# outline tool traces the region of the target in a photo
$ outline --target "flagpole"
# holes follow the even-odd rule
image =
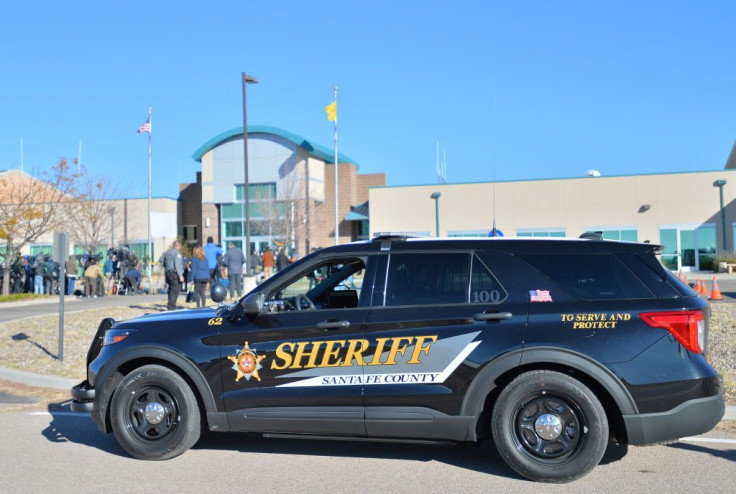
[[[150,127],[149,129],[148,152],[148,251],[147,274],[149,281],[149,295],[153,293],[152,277],[151,268],[153,256],[152,247],[151,229],[152,209],[151,185],[152,181],[151,151],[152,131],[152,123],[151,119],[152,109],[150,106],[148,119]]]
[[[337,121],[337,93],[338,87],[334,86],[335,117],[334,122],[334,164],[335,168],[334,170],[335,192],[335,245],[339,245],[339,206],[338,183],[338,144]]]

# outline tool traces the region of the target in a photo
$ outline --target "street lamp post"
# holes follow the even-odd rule
[[[727,179],[720,179],[713,182],[713,186],[719,188],[720,192],[720,207],[722,228],[723,250],[726,251],[727,249],[726,218],[725,216],[724,201],[724,187],[727,183]]]
[[[439,199],[442,193],[438,192],[433,192],[430,197],[435,200],[436,225],[436,237],[440,237],[439,215]]]
[[[245,277],[251,277],[251,266],[250,231],[249,222],[250,218],[249,197],[249,181],[248,158],[247,106],[246,105],[246,85],[258,83],[256,78],[243,72],[242,77],[243,111],[243,132],[244,154],[244,177],[243,206],[244,226],[246,241],[244,248],[245,260]]]

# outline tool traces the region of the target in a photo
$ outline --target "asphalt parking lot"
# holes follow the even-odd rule
[[[540,485],[520,478],[502,462],[492,443],[462,445],[407,444],[285,439],[270,439],[252,435],[228,433],[207,433],[194,448],[178,458],[162,462],[148,462],[132,459],[120,447],[112,434],[102,435],[87,416],[69,412],[67,406],[52,405],[44,409],[0,413],[0,453],[6,461],[0,462],[1,490],[5,492],[35,492],[52,490],[58,492],[222,492],[238,491],[273,493],[312,492],[321,493],[384,492],[420,493],[447,492],[563,492],[568,493],[673,492],[732,492],[736,462],[736,434],[713,431],[706,436],[667,445],[643,447],[610,446],[601,464],[582,480],[562,486]]]

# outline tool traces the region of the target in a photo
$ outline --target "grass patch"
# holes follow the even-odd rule
[[[26,293],[21,293],[19,294],[14,294],[0,295],[0,303],[5,302],[10,302],[22,300],[33,299],[48,299],[52,297],[45,295]]]

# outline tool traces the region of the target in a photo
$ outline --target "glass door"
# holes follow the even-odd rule
[[[669,269],[675,271],[696,271],[712,269],[716,250],[716,234],[715,225],[711,224],[703,225],[681,225],[660,227],[660,242],[663,246],[661,257],[663,264]]]

